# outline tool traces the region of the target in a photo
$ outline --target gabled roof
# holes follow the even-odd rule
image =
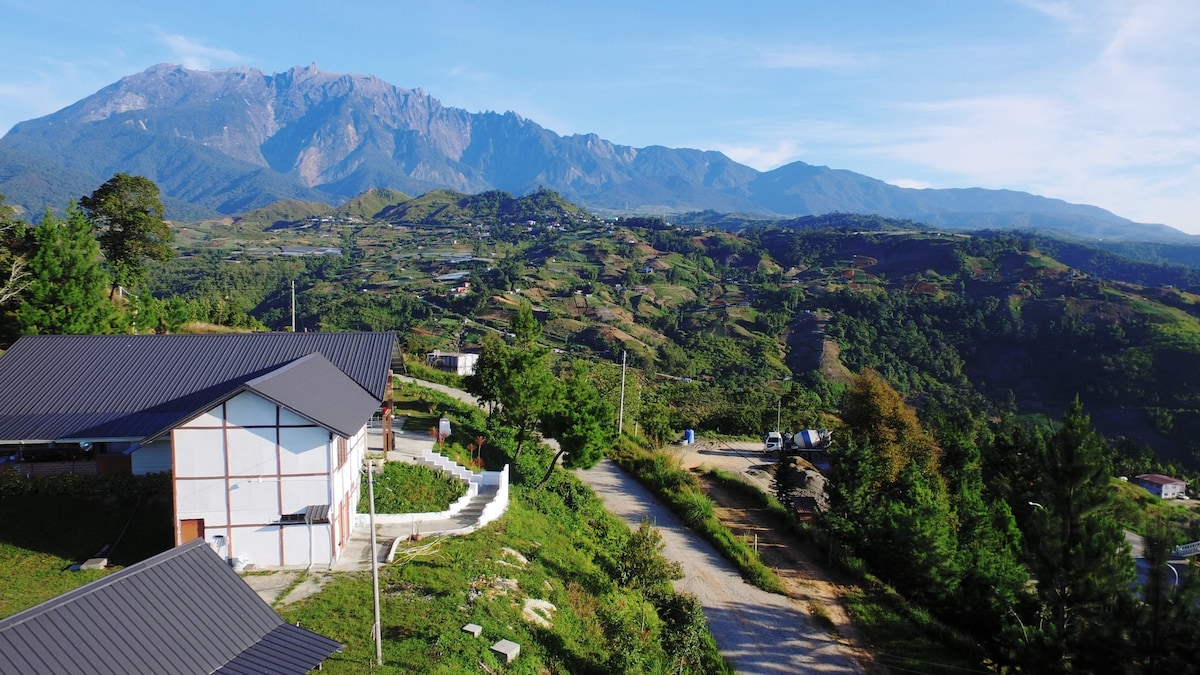
[[[301,358],[267,374],[247,382],[241,389],[253,392],[345,437],[353,436],[371,417],[379,405],[379,401],[334,366],[320,354],[314,353]]]
[[[0,360],[0,442],[146,438],[178,423],[205,405],[223,399],[241,386],[310,354],[318,354],[380,402],[384,396],[395,338],[394,333],[261,333],[253,334],[200,335],[26,336],[18,339]]]
[[[342,647],[340,643],[284,622],[201,538],[148,559],[0,621],[0,674],[87,673],[119,675],[137,673],[306,673]]]
[[[1187,484],[1184,480],[1159,474],[1144,474],[1136,476],[1136,481],[1158,485],[1167,485],[1179,483]]]

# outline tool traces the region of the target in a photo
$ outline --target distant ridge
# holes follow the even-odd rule
[[[148,176],[170,197],[167,216],[178,219],[242,213],[277,201],[294,200],[339,205],[376,187],[415,196],[440,188],[468,194],[500,189],[521,196],[542,186],[590,209],[602,212],[674,213],[705,210],[790,217],[836,212],[862,213],[910,219],[952,229],[1007,228],[1041,229],[1076,238],[1189,242],[1194,238],[1166,226],[1137,224],[1102,209],[1008,190],[920,190],[900,188],[860,174],[797,162],[763,173],[713,151],[616,145],[593,134],[561,136],[515,113],[474,113],[446,106],[421,91],[400,88],[369,75],[327,73],[312,65],[272,74],[249,68],[201,71],[163,64],[125,78],[52,115],[20,123],[0,140],[0,191],[13,203],[37,214],[48,205],[59,210],[118,171]],[[342,207],[367,218],[368,205]]]

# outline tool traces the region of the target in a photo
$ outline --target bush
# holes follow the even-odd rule
[[[466,494],[466,485],[460,480],[425,466],[400,462],[387,462],[382,473],[374,477],[375,510],[379,513],[419,513],[444,511],[455,501]],[[367,476],[362,476],[361,495],[358,512],[369,511]]]

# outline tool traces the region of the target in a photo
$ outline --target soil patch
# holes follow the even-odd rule
[[[850,649],[868,673],[887,673],[886,668],[873,662],[870,653],[862,646],[866,644],[860,632],[851,621],[841,599],[843,593],[851,584],[811,562],[821,555],[812,545],[789,532],[775,528],[773,515],[746,495],[701,475],[700,479],[705,491],[716,505],[715,515],[736,534],[752,544],[757,535],[759,553],[765,564],[775,570],[783,582],[789,597],[799,602],[809,614],[814,625],[826,627],[839,641]]]

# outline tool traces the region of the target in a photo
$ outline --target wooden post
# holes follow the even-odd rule
[[[394,373],[389,369],[382,410],[381,420],[384,455],[385,463],[387,459],[387,453],[394,451],[393,419],[394,415]]]

